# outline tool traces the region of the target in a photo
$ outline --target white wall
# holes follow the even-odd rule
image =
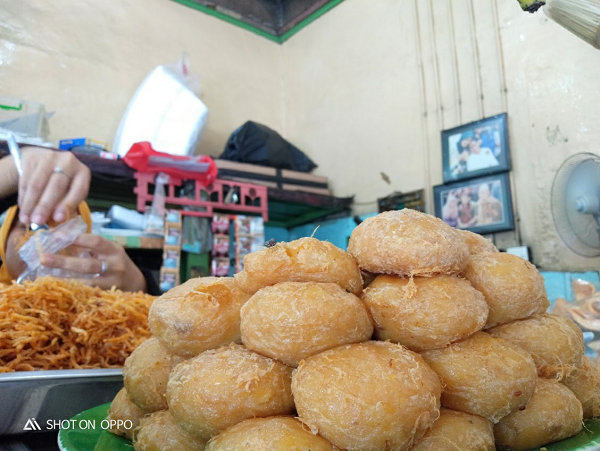
[[[511,151],[513,163],[512,180],[517,222],[517,231],[496,234],[493,238],[501,248],[521,243],[531,246],[535,264],[548,269],[598,269],[600,259],[580,258],[567,249],[555,232],[550,211],[550,192],[553,178],[561,162],[569,155],[583,151],[600,152],[600,53],[540,14],[523,14],[515,0],[347,0],[284,44],[285,70],[285,136],[308,153],[320,165],[317,171],[331,178],[337,196],[356,195],[358,213],[375,209],[373,201],[392,192],[424,188],[428,190],[429,207],[432,212],[432,186],[442,183],[440,131],[503,112],[508,112]],[[381,171],[391,177],[391,186],[382,180]]]
[[[49,111],[57,111],[50,122],[51,140],[80,136],[85,136],[111,143],[122,115],[137,86],[154,66],[178,61],[184,50],[191,56],[191,71],[201,75],[202,98],[209,108],[209,121],[198,151],[215,156],[220,154],[230,133],[249,118],[279,129],[282,120],[280,55],[281,47],[256,35],[169,0],[56,0],[0,0],[0,95],[18,97],[45,104]]]
[[[405,191],[422,188],[428,181],[427,161],[424,157],[426,145],[422,130],[422,107],[414,15],[407,11],[403,3],[395,0],[379,0],[375,2],[347,0],[285,43],[285,97],[286,113],[284,129],[286,137],[305,151],[318,163],[317,173],[329,176],[333,190],[339,196],[356,195],[357,208],[360,212],[376,210],[374,200],[396,189]],[[391,186],[382,179],[381,171],[391,178]]]

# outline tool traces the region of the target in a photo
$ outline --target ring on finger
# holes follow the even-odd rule
[[[102,260],[100,260],[101,264],[101,270],[97,273],[96,273],[94,277],[98,277],[102,275],[107,271],[108,267],[108,265],[106,261]]]
[[[55,166],[53,170],[53,174],[62,174],[64,175],[70,180],[72,177],[66,170],[59,166]]]

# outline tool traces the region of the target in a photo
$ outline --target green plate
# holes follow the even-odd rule
[[[61,451],[133,451],[134,449],[130,441],[109,432],[103,427],[102,421],[106,419],[110,403],[106,403],[83,412],[73,417],[70,423],[74,426],[59,430],[58,439],[58,445]],[[92,425],[96,427],[87,427]]]
[[[130,441],[114,435],[102,428],[101,423],[106,417],[110,402],[85,411],[72,418],[73,428],[61,429],[58,435],[58,444],[61,451],[133,451],[133,447]],[[546,446],[547,451],[600,451],[600,418],[585,421],[585,427],[578,435]],[[81,427],[87,425],[91,425],[95,423],[96,428]]]

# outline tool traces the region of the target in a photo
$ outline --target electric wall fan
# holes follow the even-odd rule
[[[557,172],[553,182],[551,194],[551,210],[555,226],[560,237],[569,248],[578,255],[591,258],[600,256],[600,156],[590,153],[578,153],[565,160]]]

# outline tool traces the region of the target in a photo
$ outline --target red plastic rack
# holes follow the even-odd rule
[[[180,197],[175,196],[175,190],[182,185],[183,180],[170,177],[170,181],[166,188],[166,204],[186,206],[203,207],[206,211],[197,211],[181,210],[182,215],[205,217],[213,217],[214,210],[223,211],[260,214],[266,223],[268,220],[268,208],[267,187],[263,186],[226,180],[216,180],[210,185],[204,188],[197,183],[195,187],[194,198]],[[152,202],[154,195],[149,193],[149,185],[155,185],[156,174],[137,172],[133,175],[137,181],[137,185],[134,191],[137,195],[137,210],[144,213],[148,204]],[[232,189],[237,195],[237,202],[226,202],[227,195]]]

